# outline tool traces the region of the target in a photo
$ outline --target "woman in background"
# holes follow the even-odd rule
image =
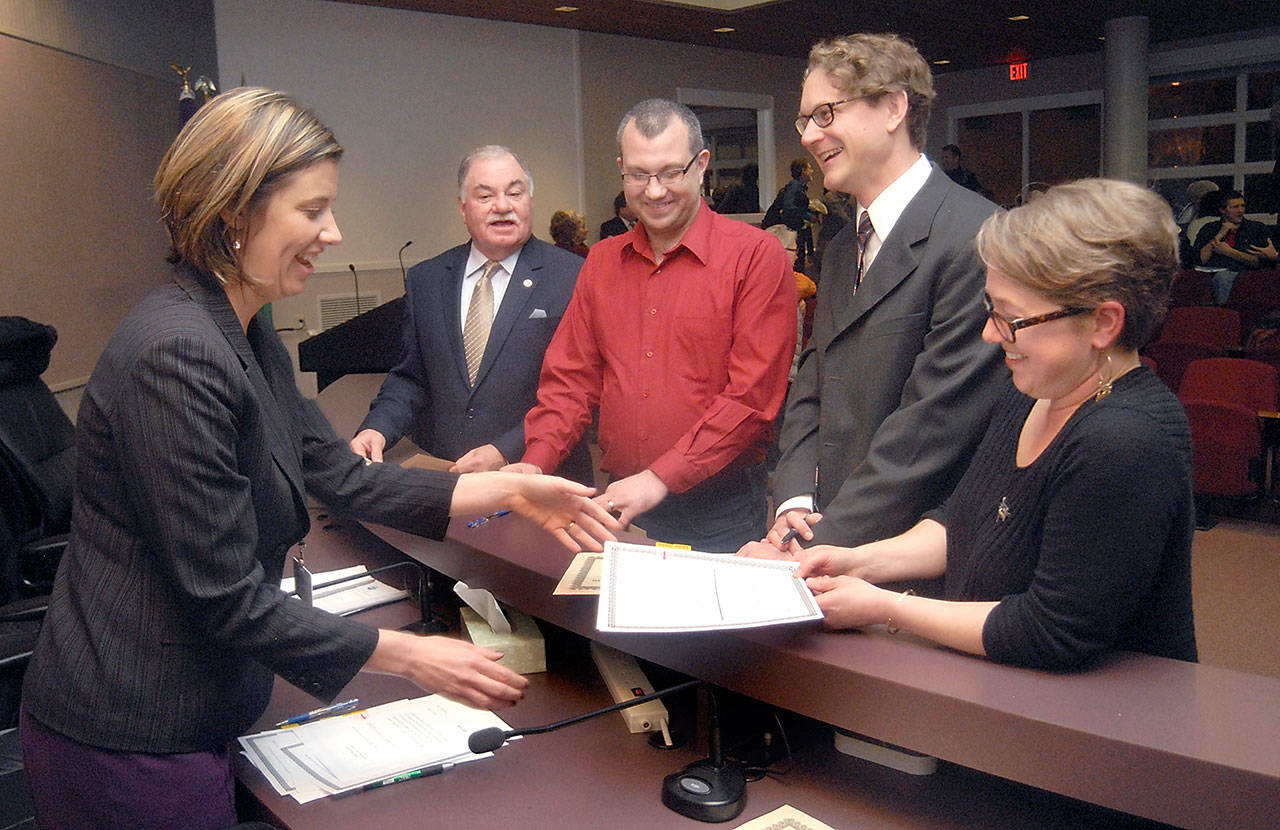
[[[585,258],[588,252],[588,247],[585,243],[587,231],[584,217],[579,213],[569,210],[558,210],[552,215],[549,231],[556,246]]]
[[[359,670],[402,675],[424,688],[478,707],[499,708],[518,701],[528,681],[495,662],[501,655],[460,640],[376,629],[304,605],[278,588],[287,551],[308,532],[307,497],[314,496],[334,509],[440,539],[450,514],[478,515],[508,507],[541,524],[571,548],[596,547],[617,523],[589,499],[590,489],[561,479],[498,473],[455,475],[364,463],[336,436],[315,405],[296,391],[291,361],[270,324],[255,316],[265,303],[303,292],[317,256],[342,239],[333,214],[342,150],[327,127],[286,95],[262,89],[238,89],[211,100],[189,121],[161,161],[154,188],[171,241],[172,280],[146,297],[127,317],[105,349],[84,394],[78,418],[77,468],[72,529],[22,695],[21,737],[38,823],[43,827],[223,827],[236,823],[229,745],[265,711],[275,673],[322,700],[332,700]]]
[[[1012,379],[965,474],[947,503],[901,536],[850,548],[826,545],[793,551],[832,628],[886,624],[891,634],[903,629],[950,647],[1010,664],[1046,668],[1076,667],[1111,650],[1131,650],[1186,660],[1196,660],[1190,584],[1190,556],[1193,527],[1190,434],[1183,410],[1169,389],[1139,362],[1137,349],[1155,333],[1163,317],[1177,258],[1177,230],[1166,203],[1142,187],[1118,181],[1088,180],[1053,187],[1027,205],[988,218],[977,237],[978,250],[988,268],[986,341],[1002,347]],[[945,575],[945,600],[879,589],[875,583],[910,580]],[[745,555],[778,556],[777,548],[758,542],[743,549]]]

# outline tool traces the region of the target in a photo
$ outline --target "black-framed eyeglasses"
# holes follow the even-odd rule
[[[664,170],[657,173],[651,173],[636,171],[625,171],[621,173],[622,182],[626,185],[638,188],[647,188],[650,179],[656,178],[662,186],[671,186],[683,179],[702,152],[698,151],[684,167],[679,169],[675,168]]]
[[[808,115],[799,115],[794,122],[797,132],[802,135],[811,119],[820,129],[831,125],[835,116],[835,107],[842,104],[858,100],[866,96],[857,96],[836,101],[818,104]]]
[[[1010,343],[1016,342],[1016,331],[1054,320],[1083,314],[1091,312],[1093,308],[1079,307],[1067,307],[1056,311],[1034,316],[1018,318],[1009,318],[995,311],[990,296],[984,292],[983,297],[984,308],[988,317],[992,322],[997,333],[1003,341]]]

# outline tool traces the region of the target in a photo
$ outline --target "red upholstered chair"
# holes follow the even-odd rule
[[[1268,364],[1276,368],[1280,378],[1280,346],[1269,346],[1265,348],[1250,350],[1244,355],[1247,359]]]
[[[1191,269],[1182,269],[1175,274],[1171,287],[1171,305],[1175,307],[1180,306],[1209,306],[1213,304],[1212,283],[1212,274]]]
[[[1237,311],[1240,315],[1241,330],[1247,334],[1252,332],[1254,328],[1260,321],[1280,308],[1280,270],[1274,269],[1248,270],[1240,272],[1235,281],[1224,307]]]
[[[1197,343],[1225,350],[1239,347],[1241,330],[1239,313],[1233,309],[1204,306],[1170,308],[1157,341]]]
[[[1257,416],[1257,412],[1277,410],[1277,369],[1269,364],[1238,358],[1211,358],[1194,361],[1187,367],[1178,390],[1180,400],[1207,400],[1234,403],[1245,407]]]
[[[1258,469],[1261,457],[1261,428],[1255,412],[1242,405],[1220,401],[1184,400],[1183,405],[1189,421],[1193,447],[1193,472],[1194,492],[1199,495],[1228,496],[1254,496],[1259,492]]]
[[[1226,353],[1221,349],[1196,343],[1158,341],[1148,344],[1142,351],[1143,355],[1150,358],[1157,364],[1155,370],[1157,374],[1170,388],[1176,394],[1187,366],[1193,361],[1216,357],[1223,357]]]

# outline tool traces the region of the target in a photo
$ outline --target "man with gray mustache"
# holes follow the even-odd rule
[[[458,209],[471,240],[413,267],[407,272],[401,360],[387,377],[351,444],[354,452],[373,461],[381,461],[383,451],[408,433],[425,452],[453,462],[451,472],[493,471],[521,458],[525,450],[523,418],[535,401],[542,357],[570,299],[583,259],[532,237],[533,177],[524,162],[508,148],[490,144],[472,151],[461,162],[458,173]],[[584,446],[578,445],[558,474],[590,485],[593,469]]]

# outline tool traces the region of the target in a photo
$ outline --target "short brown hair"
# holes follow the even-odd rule
[[[852,97],[879,98],[885,95],[902,91],[906,92],[908,105],[907,123],[911,142],[917,149],[924,148],[929,114],[935,94],[930,68],[915,47],[897,35],[858,33],[822,41],[811,48],[805,78],[815,69],[820,69],[827,74],[835,85]]]
[[[582,214],[571,210],[556,210],[551,217],[549,231],[554,241],[559,244],[574,244],[582,241],[585,237],[585,220]]]
[[[1005,213],[996,213],[983,222],[976,239],[977,249],[985,264],[1064,307],[1094,307],[1107,300],[1119,301],[1125,309],[1124,326],[1116,341],[1119,348],[1129,350],[1140,348],[1155,334],[1165,315],[1173,277],[1178,267],[1178,231],[1169,206],[1160,196],[1140,186],[1119,180],[1086,179],[1051,187],[1033,201]]]
[[[286,94],[262,88],[243,87],[219,95],[201,107],[180,132],[161,161],[154,178],[154,195],[170,238],[170,262],[183,261],[213,274],[222,284],[250,282],[236,261],[229,227],[223,217],[253,211],[293,174],[323,159],[339,160],[343,152],[330,129],[311,111]]]

